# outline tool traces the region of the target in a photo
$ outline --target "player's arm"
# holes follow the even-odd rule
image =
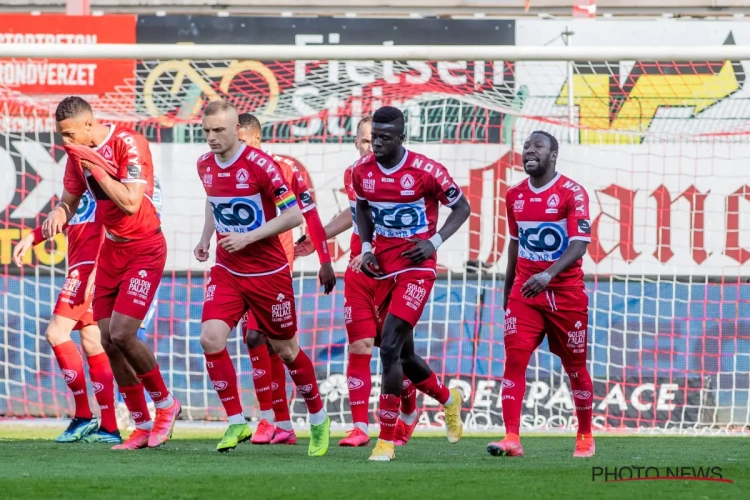
[[[49,239],[53,237],[64,230],[68,222],[74,217],[83,194],[84,190],[80,190],[80,194],[70,193],[67,188],[64,188],[59,202],[53,210],[49,213],[47,218],[41,228],[41,236],[45,239]]]
[[[268,222],[262,225],[257,229],[248,233],[224,233],[222,239],[217,243],[231,253],[238,251],[250,244],[270,237],[279,235],[300,225],[303,221],[303,217],[298,205],[295,204],[287,208],[279,215]]]
[[[137,214],[144,196],[146,186],[146,182],[122,182],[113,178],[101,167],[86,160],[81,160],[82,167],[89,170],[102,189],[115,204],[127,215],[131,216]]]
[[[351,210],[347,209],[336,215],[328,224],[323,227],[326,240],[333,238],[351,228],[353,220]],[[308,256],[316,250],[312,240],[309,235],[305,234],[296,242],[295,249],[295,258]]]
[[[209,257],[210,244],[211,238],[216,229],[213,213],[209,200],[206,199],[204,214],[204,223],[201,237],[198,244],[194,250],[194,254],[197,260],[201,262],[207,261]]]
[[[317,208],[313,208],[302,213],[306,222],[310,237],[319,257],[320,266],[319,275],[320,284],[324,289],[324,293],[328,294],[335,288],[336,282],[335,272],[332,265],[327,243],[326,233],[321,221]]]

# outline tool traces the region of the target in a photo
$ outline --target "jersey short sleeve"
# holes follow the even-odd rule
[[[568,198],[567,209],[567,229],[570,240],[579,240],[591,242],[591,222],[589,210],[589,200],[588,195],[583,187],[577,185],[572,188],[572,191]]]
[[[354,192],[355,197],[362,200],[366,199],[364,193],[361,183],[360,169],[355,167],[352,172],[351,177],[351,187]]]
[[[509,233],[511,239],[518,240],[518,225],[513,209],[513,201],[511,196],[508,196],[506,200],[506,216],[508,225],[508,229]]]
[[[87,187],[82,172],[76,170],[77,168],[69,158],[66,164],[63,182],[64,188],[67,192],[74,196],[82,196],[87,189]]]
[[[284,179],[279,168],[275,162],[271,163],[270,162],[263,166],[263,167],[256,165],[259,184],[262,192],[272,200],[279,211],[283,212],[297,204],[297,199],[294,193]]]
[[[143,150],[149,146],[143,144],[140,137],[136,137],[126,131],[121,131],[117,133],[118,142],[116,146],[122,149],[115,157],[119,159],[118,167],[118,177],[122,183],[147,183],[147,174],[144,170],[144,160],[149,157]]]
[[[435,169],[433,178],[435,183],[434,188],[434,194],[440,202],[442,204],[449,207],[453,206],[462,197],[462,192],[450,175],[445,167],[441,165]]]
[[[296,169],[294,169],[291,176],[290,183],[290,188],[297,198],[298,203],[302,212],[305,213],[317,207],[316,206],[311,193],[300,172]]]

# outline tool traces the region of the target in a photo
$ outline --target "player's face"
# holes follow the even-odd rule
[[[372,123],[371,131],[372,149],[376,159],[380,162],[387,162],[391,159],[395,158],[400,153],[404,139],[403,128],[392,123],[385,124],[377,123]]]
[[[236,144],[238,140],[239,124],[236,115],[232,113],[221,112],[208,116],[204,116],[202,121],[205,137],[211,151],[216,154],[221,155],[230,151]]]
[[[361,157],[362,157],[372,152],[371,132],[372,126],[371,121],[366,123],[362,123],[358,128],[357,136],[355,140],[355,145]]]
[[[80,145],[89,146],[93,145],[91,132],[93,125],[93,119],[89,116],[81,116],[68,119],[56,123],[56,132],[62,137],[64,145]]]
[[[532,134],[525,142],[523,148],[523,164],[526,174],[532,177],[539,177],[545,174],[549,169],[554,167],[554,164],[557,157],[557,152],[552,152],[549,138],[541,134]]]
[[[256,148],[259,148],[261,143],[261,134],[259,129],[252,127],[245,127],[239,129],[238,134],[239,140],[246,144],[248,146]]]

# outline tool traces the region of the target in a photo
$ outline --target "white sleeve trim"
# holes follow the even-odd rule
[[[517,240],[520,239],[516,236],[509,235],[512,240]]]
[[[358,200],[367,201],[366,198],[362,197],[361,197],[357,194],[355,192],[355,195]]]
[[[314,203],[312,204],[311,204],[301,210],[301,213],[306,213],[316,208],[316,204]]]
[[[591,242],[591,237],[579,236],[573,236],[569,238],[569,241],[578,240],[580,241]]]
[[[463,192],[459,189],[459,196],[453,201],[444,206],[451,207],[457,203],[463,196]]]
[[[138,183],[147,184],[147,182],[146,180],[138,179],[120,179],[120,182],[123,183]]]

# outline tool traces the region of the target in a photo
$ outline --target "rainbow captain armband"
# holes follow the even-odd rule
[[[278,209],[282,212],[296,204],[296,198],[293,192],[289,190],[286,186],[281,186],[283,187],[278,188],[274,193],[276,197],[275,204]]]

